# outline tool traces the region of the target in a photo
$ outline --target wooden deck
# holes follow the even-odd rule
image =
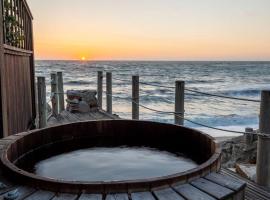
[[[87,113],[71,113],[67,111],[63,111],[56,117],[51,116],[48,120],[47,126],[53,126],[62,124],[71,123],[82,121],[94,120],[98,120],[115,119],[120,119],[117,115],[113,115],[109,114],[104,111],[100,110],[95,110],[95,111]]]
[[[193,180],[187,184],[181,184],[171,185],[161,188],[157,188],[150,191],[146,189],[139,192],[137,191],[129,191],[128,193],[108,194],[104,193],[96,194],[90,194],[83,191],[77,194],[57,193],[49,191],[40,190],[39,188],[32,188],[22,185],[16,185],[5,179],[4,176],[0,169],[0,182],[4,183],[6,187],[0,186],[0,199],[3,199],[8,196],[12,197],[16,192],[19,196],[15,200],[199,200],[212,200],[223,199],[238,200],[242,199],[251,200],[263,200],[270,199],[270,193],[267,189],[263,188],[252,182],[240,177],[234,173],[223,168],[219,173],[211,173],[205,177]],[[72,114],[65,111],[57,118],[51,117],[49,121],[49,126],[54,126],[54,125],[87,120],[116,119],[119,117],[113,115],[109,115],[102,111],[98,111],[85,114],[80,114],[78,113]],[[0,154],[7,144],[19,136],[14,135],[14,136],[0,140]],[[246,191],[244,192],[246,184],[247,183]]]
[[[204,178],[206,179],[199,179],[192,182],[188,184],[157,189],[152,191],[136,192],[125,193],[117,194],[89,194],[85,193],[75,194],[54,193],[54,192],[40,190],[37,188],[31,188],[23,186],[17,186],[4,179],[2,175],[0,175],[0,182],[6,183],[7,187],[0,189],[0,199],[4,199],[4,197],[10,192],[17,190],[19,194],[18,200],[199,200],[233,199],[230,196],[231,192],[239,187],[243,187],[243,181],[247,182],[247,187],[245,191],[245,200],[270,200],[270,192],[265,188],[261,187],[256,184],[252,182],[242,178],[233,172],[229,171],[223,168],[220,173],[216,174],[211,174]],[[205,183],[210,184],[205,188]]]
[[[165,188],[158,188],[152,191],[135,192],[114,194],[92,194],[82,193],[78,194],[56,193],[48,191],[39,190],[38,188],[31,188],[23,186],[16,186],[6,180],[2,176],[0,179],[1,182],[5,183],[8,187],[0,189],[0,199],[2,199],[10,193],[12,195],[13,192],[17,190],[19,197],[16,199],[21,200],[88,200],[188,200],[205,200],[228,199],[242,199],[243,191],[240,190],[244,188],[244,184],[243,182],[221,174],[213,173],[203,178],[198,179],[188,184],[172,186],[169,186]],[[235,191],[240,191],[238,190],[242,191],[235,196]],[[254,199],[260,199],[259,197]],[[260,198],[263,199],[268,199],[266,198]],[[248,192],[249,195],[249,189]]]

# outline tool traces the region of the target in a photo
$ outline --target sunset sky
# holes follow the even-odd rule
[[[37,59],[79,59],[83,58],[91,60],[270,60],[270,0],[135,0],[27,0],[34,16],[35,54]]]

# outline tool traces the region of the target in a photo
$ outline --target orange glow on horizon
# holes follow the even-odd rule
[[[102,1],[87,1],[83,0],[71,1],[65,1],[65,7],[62,0],[49,0],[45,1],[27,0],[34,15],[34,41],[36,59],[53,60],[165,60],[264,60],[270,60],[270,28],[269,23],[270,13],[268,9],[270,5],[270,0],[251,1],[247,4],[245,0],[228,0],[220,2],[212,0],[198,1],[186,1],[172,0],[170,4],[163,0],[134,1],[119,0],[116,7],[115,0],[106,0],[106,4]],[[76,16],[69,15],[75,11]]]

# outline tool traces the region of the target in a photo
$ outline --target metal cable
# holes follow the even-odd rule
[[[243,101],[252,102],[260,103],[262,101],[253,99],[240,98],[228,96],[215,94],[204,92],[199,91],[186,88],[185,89],[185,90],[193,93],[196,93],[204,95],[216,97],[228,99],[235,100]],[[169,86],[165,86],[157,84],[153,84],[144,82],[140,82],[140,84],[145,85],[157,87],[171,89],[175,89],[175,87]],[[125,82],[130,80],[126,80],[115,78],[113,79],[121,81]]]
[[[136,102],[137,101],[132,100],[133,99],[129,97],[123,97],[115,96],[111,94],[107,94],[107,93],[105,94],[114,98],[123,99],[127,100],[125,99],[128,99],[132,101],[132,102],[136,104],[141,107],[151,111],[153,111],[157,113],[164,114],[174,114],[172,115],[177,114],[182,114],[184,113],[173,112],[161,111],[156,109],[150,108],[146,106]]]
[[[178,114],[182,114],[184,113],[168,112],[162,111],[154,109],[148,107],[138,103],[132,100],[133,99],[128,97],[128,98],[116,96],[110,94],[106,94],[113,97],[114,98],[126,99],[130,99],[131,101],[139,106],[151,111],[153,111],[160,114],[169,114],[174,115],[180,118],[193,124],[201,126],[207,128],[220,131],[232,133],[241,134],[249,134],[258,135],[266,137],[270,137],[268,134],[265,134],[256,132],[252,133],[240,131],[229,130],[227,129],[217,128],[212,126],[197,122],[194,121],[186,118]]]
[[[229,99],[234,100],[246,101],[250,102],[254,102],[258,103],[262,102],[260,100],[250,99],[241,98],[233,97],[222,95],[213,94],[199,91],[190,89],[185,88],[187,89],[184,90],[191,92],[205,95],[210,96],[216,97]]]

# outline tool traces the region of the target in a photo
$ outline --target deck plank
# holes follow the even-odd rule
[[[233,191],[229,189],[212,182],[203,178],[201,178],[196,180],[192,182],[191,181],[191,186],[192,185],[197,188],[212,196],[213,196],[218,199],[224,199],[229,197],[234,193]]]
[[[225,187],[226,187],[232,190],[237,191],[241,190],[242,189],[246,186],[246,183],[244,181],[238,180],[238,181],[228,176],[227,176],[220,174],[214,173],[212,173],[208,175],[204,178],[206,179],[213,182]]]
[[[129,200],[128,194],[124,193],[119,193],[121,194],[110,194],[106,196],[106,200]]]
[[[26,197],[30,195],[36,191],[34,188],[24,187],[25,186],[21,186],[17,188],[13,188],[12,190],[5,192],[7,193],[3,193],[0,195],[0,199],[4,199],[5,195],[6,195],[10,192],[17,190],[19,195],[19,197],[15,200],[22,200],[26,198]]]
[[[78,200],[102,200],[102,194],[82,194]]]
[[[53,192],[41,190],[39,190],[35,192],[26,198],[24,199],[27,200],[51,200],[55,195],[55,193]]]
[[[213,197],[200,190],[189,184],[185,184],[183,185],[175,186],[174,189],[178,192],[185,198],[188,200],[198,200],[196,199],[203,200],[216,200]]]
[[[156,196],[158,200],[183,200],[185,199],[178,194],[172,189],[170,188],[165,188],[167,189],[157,190],[153,191],[154,195]]]
[[[265,199],[270,199],[270,192],[267,188],[260,186],[257,184],[247,179],[242,177],[235,173],[226,169],[222,169],[220,172],[220,174],[221,174],[232,177],[232,178],[243,181],[247,183],[246,191],[245,196],[246,194],[246,198],[250,198],[249,197],[254,195],[255,192],[255,197],[256,195],[258,199],[262,197],[261,196],[265,197]]]
[[[155,200],[155,199],[152,194],[151,192],[139,192],[137,193],[132,193],[131,195],[131,199],[134,200]]]
[[[78,195],[73,194],[59,193],[61,194],[57,194],[52,200],[76,200],[78,197]]]
[[[65,110],[64,110],[56,117],[50,117],[47,124],[49,127],[52,126],[69,123],[79,122],[93,120],[100,120],[115,119],[119,119],[119,117],[114,115],[109,115],[111,114],[106,113],[102,110],[98,111],[92,111],[88,113],[71,113]]]

